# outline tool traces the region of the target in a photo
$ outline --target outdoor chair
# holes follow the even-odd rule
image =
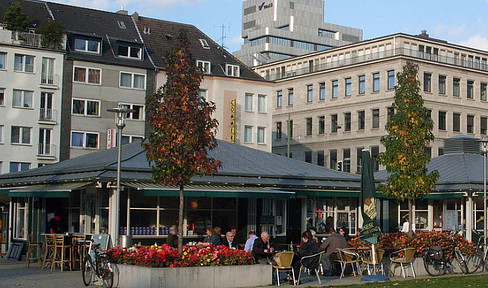
[[[384,275],[385,273],[384,271],[383,258],[385,251],[384,249],[375,249],[375,265],[373,262],[373,256],[371,248],[370,250],[363,251],[362,260],[362,264],[365,265],[369,275],[373,274],[372,273],[371,271],[376,272],[376,267],[379,267],[381,270],[381,274]],[[370,269],[370,266],[372,266],[373,270]]]
[[[85,254],[88,249],[91,242],[90,242],[86,240],[87,236],[82,234],[75,234],[77,235],[72,235],[72,247],[73,251],[72,252],[73,264],[77,262],[80,268],[81,269],[83,262],[84,258],[83,260]]]
[[[414,256],[416,249],[414,248],[405,248],[391,253],[390,256],[390,261],[391,265],[395,265],[396,266],[400,265],[401,266],[402,274],[403,278],[406,278],[406,275],[405,266],[410,266],[414,278],[416,277],[414,268],[413,263],[415,259],[414,260]],[[394,276],[394,270],[390,269],[392,275]],[[403,253],[403,256],[397,256],[401,253]]]
[[[341,269],[341,273],[340,278],[344,277],[345,270],[347,265],[351,265],[351,266],[354,276],[356,276],[360,275],[360,257],[358,253],[353,252],[338,248],[338,252],[339,260],[335,260],[340,263]]]
[[[320,286],[321,280],[319,274],[322,268],[321,269],[323,254],[326,252],[324,251],[308,256],[305,256],[300,259],[300,264],[301,264],[299,273],[298,278],[298,283],[300,283],[301,276],[302,270],[307,269],[310,271],[314,271],[317,277]],[[307,259],[317,258],[317,261],[312,261],[313,266],[310,266],[304,265],[303,261]]]
[[[47,265],[48,264],[53,267],[54,254],[55,244],[55,235],[46,234],[44,237],[45,237],[45,241],[44,254],[42,262],[41,269],[44,269]]]
[[[34,243],[33,240],[33,236],[32,234],[28,234],[27,244],[26,261],[26,267],[30,267],[31,260],[34,249],[36,250],[36,259],[42,264],[41,260],[40,255],[42,255],[42,243]]]
[[[55,242],[53,259],[51,267],[52,272],[54,270],[56,265],[60,265],[60,270],[63,271],[64,269],[64,264],[68,264],[69,270],[72,271],[72,245],[70,244],[66,244],[65,241],[64,235],[54,235],[54,240]]]
[[[282,271],[292,271],[293,283],[295,283],[295,277],[294,270],[292,266],[293,256],[294,258],[294,252],[284,251],[286,252],[280,252],[275,255],[273,259],[276,264],[272,266],[276,271],[277,284],[280,286],[280,281],[279,272]]]

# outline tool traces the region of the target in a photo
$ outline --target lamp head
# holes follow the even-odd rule
[[[120,105],[116,108],[110,108],[106,110],[109,112],[111,112],[116,114],[116,124],[117,128],[122,129],[125,127],[126,123],[127,114],[135,112],[135,110],[129,108],[123,105],[119,104]]]

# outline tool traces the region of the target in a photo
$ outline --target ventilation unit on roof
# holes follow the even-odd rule
[[[143,33],[146,34],[150,34],[151,32],[150,27],[145,26],[143,29]]]
[[[203,48],[208,49],[210,49],[210,47],[206,39],[199,39],[200,42]]]

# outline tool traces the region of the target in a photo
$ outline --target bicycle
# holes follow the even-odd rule
[[[439,276],[444,274],[453,267],[452,263],[454,259],[458,262],[461,270],[463,274],[469,274],[469,271],[466,257],[465,257],[456,243],[453,237],[460,231],[456,231],[447,236],[441,237],[451,240],[454,246],[450,253],[444,253],[441,246],[432,246],[425,249],[423,253],[424,266],[428,274],[432,276]]]
[[[100,244],[94,244],[92,243],[90,248],[85,255],[82,268],[82,273],[83,281],[85,286],[89,286],[95,280],[93,275],[96,275],[101,281],[104,287],[108,288],[112,288],[114,275],[113,269],[111,264],[100,249]],[[89,253],[91,249],[93,253]]]
[[[479,269],[483,270],[484,269],[488,271],[488,259],[487,261],[488,254],[488,250],[486,251],[485,252],[484,245],[484,238],[485,238],[482,234],[477,231],[473,229],[473,234],[477,235],[478,237],[475,250],[472,254],[468,256],[468,265],[473,268],[472,269],[471,273],[475,273]]]

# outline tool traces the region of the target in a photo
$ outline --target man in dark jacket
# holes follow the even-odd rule
[[[178,248],[178,234],[177,227],[178,226],[174,225],[170,227],[170,232],[167,238],[166,244],[171,247],[176,248]]]
[[[348,244],[344,237],[339,234],[332,228],[330,231],[330,236],[328,236],[326,240],[319,246],[322,251],[326,251],[325,255],[326,263],[327,261],[327,266],[330,270],[334,270],[332,268],[333,260],[335,259],[331,259],[331,255],[336,252],[338,248],[342,249],[346,248]]]
[[[234,240],[235,239],[235,235],[231,232],[227,232],[224,240],[223,241],[222,245],[223,245],[229,248],[233,249],[237,249],[236,244]]]
[[[272,248],[269,241],[270,239],[269,233],[265,232],[261,232],[261,237],[256,239],[253,246],[252,255],[256,261],[257,262],[262,264],[266,264],[267,262],[267,258],[274,250],[273,246]]]

